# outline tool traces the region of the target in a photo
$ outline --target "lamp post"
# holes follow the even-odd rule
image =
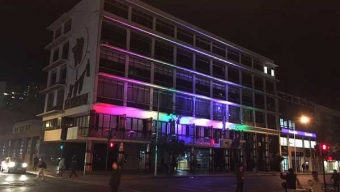
[[[158,97],[157,100],[157,120],[155,129],[156,133],[156,137],[155,142],[156,142],[155,149],[155,163],[154,172],[154,176],[157,176],[158,158],[158,142],[159,132],[158,128],[159,124],[160,106],[160,95],[161,91],[159,88],[157,96]]]
[[[294,152],[295,150],[294,155],[294,159],[295,171],[297,174],[297,169],[298,165],[297,167],[296,151],[296,130],[294,125]],[[305,124],[309,123],[310,119],[310,118],[304,115],[303,114],[300,118],[300,123]]]

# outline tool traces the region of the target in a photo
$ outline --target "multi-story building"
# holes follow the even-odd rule
[[[305,99],[282,92],[278,92],[279,100],[280,122],[281,134],[280,141],[281,149],[281,153],[284,159],[282,163],[282,170],[287,170],[291,168],[298,171],[303,171],[303,163],[307,168],[307,164],[310,169],[308,170],[316,169],[314,165],[317,162],[314,157],[314,146],[316,143],[317,135],[317,131],[314,125],[314,110],[315,104],[312,102]],[[301,122],[302,117],[308,118],[310,122]]]
[[[339,140],[340,134],[340,111],[337,111],[333,109],[323,106],[319,105],[315,105],[315,111],[314,115],[315,123],[315,127],[317,127],[318,141],[322,143],[326,143],[330,147],[329,156],[328,160],[324,162],[325,170],[331,172],[335,169],[338,170],[340,165],[339,161],[340,159],[340,144]]]
[[[113,141],[117,144],[110,160],[117,158],[124,158],[124,169],[136,169],[149,170],[153,168],[155,152],[152,139],[157,129],[161,140],[168,135],[176,135],[179,139],[184,140],[187,147],[186,154],[178,159],[178,169],[185,170],[189,169],[212,170],[219,168],[226,171],[233,170],[236,163],[243,163],[249,171],[254,169],[269,170],[273,156],[279,152],[279,132],[278,125],[279,119],[276,86],[275,70],[277,66],[269,59],[225,40],[186,22],[139,1],[131,0],[113,0],[97,1],[83,0],[71,10],[60,17],[47,28],[54,33],[52,42],[46,47],[50,52],[50,63],[43,69],[48,73],[47,88],[43,92],[46,96],[45,108],[42,114],[45,132],[45,142],[65,142],[64,153],[69,155],[76,154],[84,162],[86,171],[99,168],[106,148],[106,130],[111,128],[114,132]],[[229,149],[231,142],[240,139],[247,143],[249,151]],[[157,152],[160,165],[167,162],[161,149]],[[190,166],[190,162],[195,162],[195,166]]]
[[[2,158],[11,157],[17,157],[21,158],[27,162],[31,165],[33,164],[33,159],[34,155],[38,155],[40,148],[40,142],[42,138],[42,120],[29,120],[25,121],[19,122],[14,125],[10,134],[1,135],[0,140],[0,154]]]
[[[36,83],[28,83],[21,85],[13,83],[4,82],[0,82],[0,93],[2,94],[0,97],[0,107],[2,108],[9,109],[14,108],[21,104],[25,102],[39,101],[43,100],[42,95],[38,92],[42,89],[42,85],[40,85]]]

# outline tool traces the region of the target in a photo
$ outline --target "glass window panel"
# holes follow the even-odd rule
[[[310,141],[308,140],[304,140],[304,148],[310,148]]]

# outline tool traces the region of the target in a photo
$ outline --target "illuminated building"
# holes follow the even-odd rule
[[[269,171],[273,155],[279,153],[279,144],[278,115],[275,72],[276,65],[271,60],[225,40],[139,1],[123,1],[105,0],[102,5],[99,1],[83,0],[70,11],[59,18],[47,28],[54,33],[53,40],[46,48],[51,51],[50,62],[44,69],[48,74],[48,88],[42,91],[46,96],[44,113],[40,114],[43,118],[45,131],[45,142],[58,142],[65,138],[65,150],[76,142],[82,146],[82,154],[87,151],[85,158],[86,172],[96,167],[96,150],[105,149],[106,128],[114,129],[114,140],[117,144],[117,155],[112,155],[113,159],[125,159],[124,169],[144,169],[149,170],[154,167],[154,138],[157,122],[161,140],[171,135],[185,141],[187,153],[178,160],[178,170],[188,170],[192,161],[196,161],[196,170],[211,170],[233,171],[236,164],[243,163],[248,171],[255,169]],[[168,163],[161,148],[159,154],[159,165]],[[237,140],[238,145],[245,142],[240,149],[231,150],[229,144]],[[141,162],[132,159],[141,159]]]

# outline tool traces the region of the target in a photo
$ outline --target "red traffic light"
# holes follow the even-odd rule
[[[112,148],[114,147],[114,143],[112,142],[110,142],[110,146],[109,144],[110,148]]]
[[[322,150],[328,150],[328,146],[325,144],[322,145]]]
[[[332,156],[328,156],[327,160],[330,161],[334,160],[333,159],[333,157]]]

